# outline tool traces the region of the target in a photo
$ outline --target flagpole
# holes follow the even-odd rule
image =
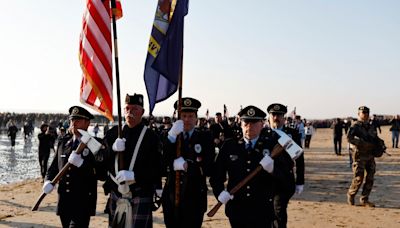
[[[117,38],[116,17],[115,19],[116,11],[116,2],[115,0],[111,0],[112,16],[113,35],[114,41],[114,51],[115,71],[116,79],[117,97],[117,101],[118,121],[118,138],[122,138],[122,125],[121,106],[120,90],[119,69],[118,48],[117,42]],[[122,170],[123,168],[124,161],[123,157],[123,153],[118,153],[119,159],[119,169]]]
[[[177,120],[179,120],[181,116],[182,102],[183,72],[183,36],[182,38],[181,61],[181,65],[178,84],[178,105],[177,110],[178,108],[178,113]],[[176,171],[175,176],[175,217],[179,219],[179,213],[178,215],[180,200],[180,171]],[[178,159],[181,155],[182,135],[177,140],[177,148],[176,153]],[[178,4],[177,1],[176,4]]]

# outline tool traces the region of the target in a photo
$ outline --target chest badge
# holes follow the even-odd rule
[[[89,153],[89,149],[87,148],[85,148],[82,153],[83,156],[87,156]]]
[[[271,154],[271,153],[268,149],[264,149],[263,152],[263,156],[267,155],[270,156]]]
[[[202,150],[202,148],[200,144],[195,144],[194,147],[194,149],[196,153],[200,153]]]

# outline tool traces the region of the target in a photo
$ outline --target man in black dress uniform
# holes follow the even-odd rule
[[[274,206],[275,214],[274,227],[282,228],[286,227],[287,221],[287,206],[290,199],[294,193],[300,194],[303,192],[304,182],[304,155],[302,154],[295,160],[296,168],[296,175],[294,175],[293,168],[294,163],[280,168],[286,169],[286,172],[290,173],[289,177],[290,178],[283,182],[279,182],[276,189],[276,193],[274,197]],[[274,133],[274,129],[280,130],[286,133],[297,145],[301,146],[301,136],[298,130],[285,125],[285,120],[284,116],[287,112],[287,108],[283,105],[278,103],[274,103],[268,106],[267,111],[269,115],[268,119],[270,128],[265,128],[263,131],[263,135],[266,137],[271,137]]]
[[[38,154],[40,167],[41,173],[43,180],[45,179],[47,171],[49,157],[51,148],[53,148],[53,144],[54,140],[52,135],[48,132],[48,127],[50,127],[46,124],[42,124],[40,127],[41,133],[38,134],[39,145],[38,146]]]
[[[222,145],[226,137],[225,136],[226,132],[230,137],[230,127],[227,122],[222,119],[222,114],[219,112],[217,112],[214,121],[216,122],[210,125],[210,130],[213,138],[214,144],[214,146],[220,148]]]
[[[204,214],[207,209],[207,195],[206,176],[210,175],[211,169],[215,155],[212,138],[209,131],[201,131],[195,127],[198,119],[197,113],[198,109],[201,105],[199,101],[193,98],[187,97],[182,99],[180,119],[175,122],[168,133],[168,136],[164,145],[164,152],[163,156],[169,171],[163,193],[162,202],[165,223],[167,228],[200,228],[202,224]],[[176,172],[179,172],[180,177],[179,188],[179,205],[175,206]],[[180,156],[177,156],[177,145],[180,139]],[[173,107],[177,109],[178,100]]]
[[[247,106],[238,113],[241,119],[241,125],[243,133],[243,138],[238,141],[233,139],[226,140],[217,157],[215,164],[215,169],[210,179],[210,183],[213,189],[214,194],[221,203],[226,204],[225,212],[233,228],[251,228],[272,227],[274,216],[273,200],[276,183],[286,181],[288,174],[280,167],[291,161],[290,157],[287,153],[283,153],[272,159],[270,154],[277,142],[278,137],[274,138],[267,138],[260,135],[262,130],[266,113],[254,106]],[[260,164],[264,170],[259,173],[233,196],[228,192],[259,166]],[[226,189],[224,183],[229,177]]]
[[[107,211],[109,215],[109,224],[110,226],[122,221],[115,217],[117,206],[117,202],[122,202],[122,199],[127,199],[131,205],[132,209],[132,213],[126,217],[126,221],[130,220],[131,227],[152,227],[152,221],[153,197],[155,193],[155,186],[159,184],[161,180],[161,151],[159,139],[155,132],[148,128],[143,122],[142,117],[144,113],[143,102],[143,95],[139,94],[129,95],[127,94],[125,100],[124,114],[125,118],[125,124],[122,128],[122,134],[120,139],[118,136],[118,125],[107,131],[104,141],[106,145],[104,159],[107,165],[108,176],[104,185],[105,194],[110,194],[107,205]],[[122,154],[123,158],[123,164],[121,168],[119,158]]]
[[[60,217],[63,227],[89,227],[90,216],[94,216],[96,211],[97,185],[97,175],[100,174],[97,169],[101,164],[101,159],[94,156],[97,151],[91,151],[86,147],[80,155],[75,152],[81,140],[85,141],[76,130],[81,129],[87,131],[90,121],[94,116],[85,109],[78,106],[72,106],[69,110],[70,128],[69,133],[59,140],[57,147],[56,154],[48,171],[46,180],[43,186],[43,192],[49,194],[55,187],[50,183],[67,162],[73,164],[59,182],[57,213]]]

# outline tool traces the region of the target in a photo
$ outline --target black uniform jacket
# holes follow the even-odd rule
[[[138,196],[141,197],[153,197],[155,186],[161,181],[161,151],[159,139],[155,132],[150,129],[147,129],[139,148],[136,160],[133,169],[135,177],[135,183],[129,186],[132,193],[132,197]],[[123,125],[122,133],[122,137],[126,139],[125,146],[125,151],[123,152],[124,162],[124,166],[123,170],[128,170],[138,139],[145,124],[142,123],[130,129],[127,125]],[[104,140],[106,147],[104,158],[106,162],[107,171],[115,177],[116,176],[115,169],[115,159],[117,152],[112,151],[112,146],[118,136],[118,127],[115,126],[106,133]],[[118,185],[108,176],[104,185],[105,194],[107,194],[111,191],[115,192],[118,196],[122,196],[118,191]],[[119,166],[117,170],[122,170]]]
[[[191,211],[192,209],[203,213],[207,210],[207,195],[206,176],[210,176],[212,167],[215,156],[215,152],[210,131],[201,131],[195,128],[186,146],[182,139],[181,148],[181,156],[185,159],[188,164],[187,172],[183,171],[180,171],[180,205],[182,210]],[[163,160],[166,164],[168,172],[163,194],[163,208],[171,208],[175,197],[175,177],[176,173],[173,169],[173,162],[177,157],[176,153],[177,149],[177,143],[171,143],[168,139],[166,139],[163,157]],[[182,135],[177,137],[177,142],[179,139]]]
[[[57,215],[79,215],[83,216],[88,215],[94,216],[96,211],[97,185],[97,175],[104,175],[97,172],[102,165],[101,162],[102,161],[101,157],[95,157],[89,149],[85,148],[82,153],[82,157],[84,161],[81,167],[78,167],[71,165],[65,175],[59,180],[58,193],[59,195],[57,209]],[[74,142],[71,134],[68,134],[59,139],[56,154],[48,171],[46,179],[52,180],[64,166],[68,162],[68,158],[73,150],[77,148],[79,142]]]
[[[273,221],[273,197],[278,182],[285,183],[293,174],[288,173],[287,169],[282,169],[281,167],[289,165],[293,167],[293,163],[289,155],[284,152],[274,159],[274,169],[272,175],[264,170],[259,173],[235,194],[233,199],[226,204],[225,211],[227,216],[246,219],[259,219],[268,217],[269,220]],[[221,192],[225,189],[225,182],[228,177],[227,189],[228,193],[233,188],[248,175],[258,166],[260,161],[266,154],[270,154],[277,141],[273,139],[268,139],[260,136],[251,152],[246,150],[244,140],[242,139],[238,141],[230,139],[225,142],[220,151],[216,160],[214,172],[210,179],[210,183],[213,189],[214,194],[217,198]]]
[[[54,141],[53,137],[49,134],[43,133],[43,132],[38,134],[39,144],[39,146],[38,151],[39,155],[45,155],[49,156],[50,152],[50,150],[53,146],[52,144]]]

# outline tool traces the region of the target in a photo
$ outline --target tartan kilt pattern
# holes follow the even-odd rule
[[[132,208],[132,227],[148,228],[152,228],[153,222],[152,214],[153,200],[151,197],[133,197],[130,201]],[[112,225],[116,209],[118,197],[112,190],[110,196],[107,203],[107,211],[109,214],[109,226],[111,227]]]

